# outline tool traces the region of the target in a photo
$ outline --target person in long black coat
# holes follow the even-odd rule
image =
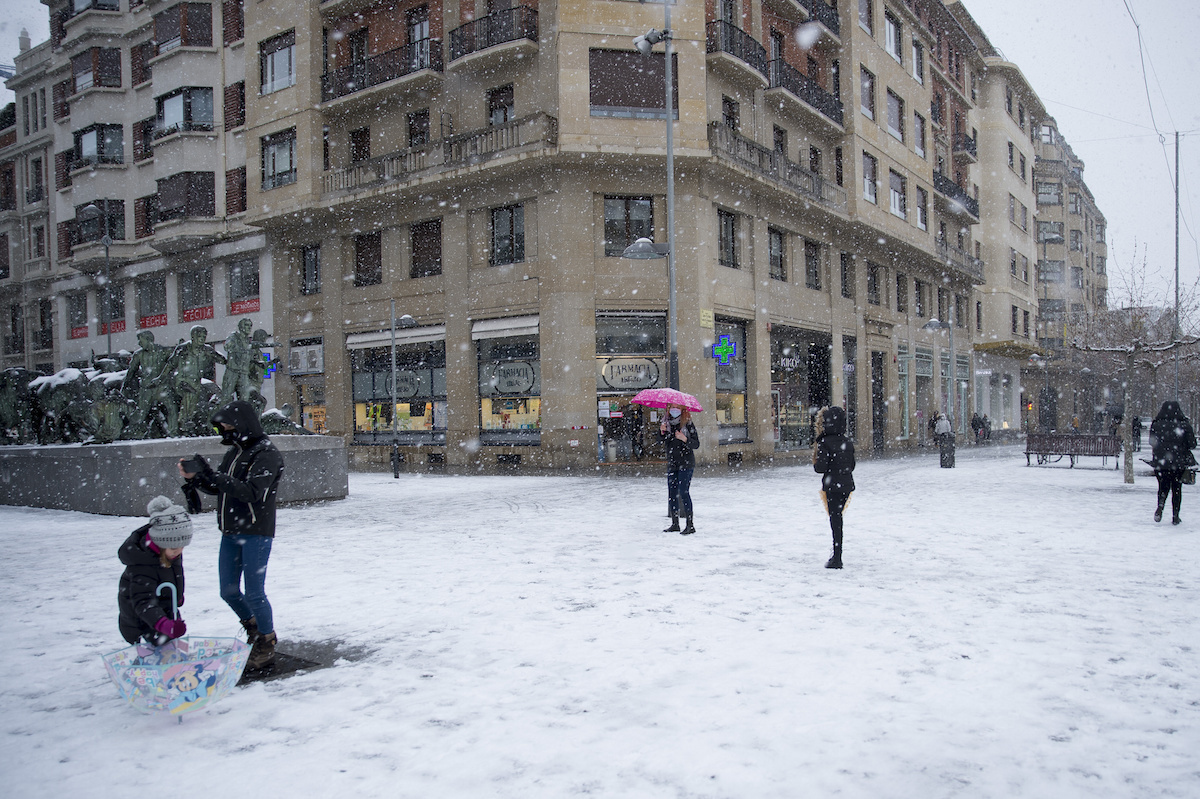
[[[843,525],[843,511],[848,500],[855,487],[853,473],[856,463],[853,441],[845,435],[846,427],[846,413],[838,406],[825,407],[816,415],[816,438],[813,451],[813,463],[815,471],[822,474],[822,490],[829,518],[833,541],[833,553],[824,568],[842,569]]]
[[[678,406],[667,408],[658,433],[666,451],[668,467],[667,471],[669,500],[668,505],[672,523],[664,532],[678,532],[682,535],[689,535],[696,532],[693,521],[693,506],[690,494],[690,487],[695,465],[694,451],[699,448],[698,432],[690,417],[690,412]],[[679,524],[679,515],[686,516],[686,526],[681,530]]]
[[[1152,422],[1150,429],[1152,452],[1151,464],[1158,482],[1157,503],[1154,520],[1160,522],[1168,493],[1172,500],[1172,524],[1179,524],[1182,492],[1182,482],[1186,472],[1197,464],[1191,451],[1197,444],[1194,430],[1177,401],[1170,400],[1163,403],[1159,413]]]

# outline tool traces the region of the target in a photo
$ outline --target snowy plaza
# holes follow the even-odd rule
[[[324,669],[238,688],[217,704],[182,719],[141,715],[123,704],[99,657],[123,646],[116,626],[117,546],[141,520],[3,506],[4,550],[0,771],[6,797],[118,797],[146,790],[177,797],[753,797],[1184,797],[1200,795],[1200,636],[1197,632],[1200,495],[1186,487],[1180,527],[1153,523],[1154,479],[1142,468],[1132,486],[1098,460],[1028,468],[1018,446],[960,450],[957,469],[939,469],[936,455],[860,462],[846,518],[845,570],[826,571],[830,534],[811,467],[699,472],[693,485],[698,535],[665,534],[665,479],[656,472],[641,476],[481,476],[353,474],[347,500],[281,510],[268,581],[282,652],[301,642],[337,642],[360,654]],[[186,552],[186,620],[193,635],[235,635],[237,620],[217,595],[215,519],[196,516],[196,536]]]

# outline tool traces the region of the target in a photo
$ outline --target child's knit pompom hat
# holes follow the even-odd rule
[[[193,533],[192,521],[184,508],[171,502],[168,498],[160,495],[151,500],[147,507],[150,518],[149,536],[152,542],[161,549],[177,549],[185,547],[190,543]]]

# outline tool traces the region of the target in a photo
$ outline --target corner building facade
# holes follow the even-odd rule
[[[668,288],[666,262],[625,260],[621,251],[640,236],[666,242],[665,119],[674,117],[677,314],[681,387],[700,398],[701,463],[759,460],[810,445],[812,412],[832,402],[846,407],[855,439],[865,452],[923,444],[930,415],[946,408],[962,430],[971,391],[969,301],[984,272],[973,251],[979,204],[969,193],[973,164],[954,157],[956,118],[964,126],[972,110],[966,83],[972,40],[940,2],[783,0],[673,3],[674,108],[666,109],[664,48],[642,56],[631,39],[663,24],[663,6],[611,0],[507,3],[327,0],[300,4],[253,3],[245,6],[247,225],[264,230],[273,274],[275,333],[286,366],[275,399],[297,405],[309,426],[348,438],[359,463],[383,463],[395,441],[410,463],[584,467],[657,458],[657,414],[628,405],[637,389],[667,385]],[[951,331],[927,327],[932,320],[953,321]]]

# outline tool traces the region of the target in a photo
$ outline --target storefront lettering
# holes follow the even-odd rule
[[[536,374],[533,365],[527,362],[513,362],[495,365],[491,383],[497,393],[515,395],[528,393],[533,387],[536,381]]]
[[[598,390],[635,390],[657,386],[661,372],[659,364],[655,360],[644,358],[614,358],[600,362]]]

